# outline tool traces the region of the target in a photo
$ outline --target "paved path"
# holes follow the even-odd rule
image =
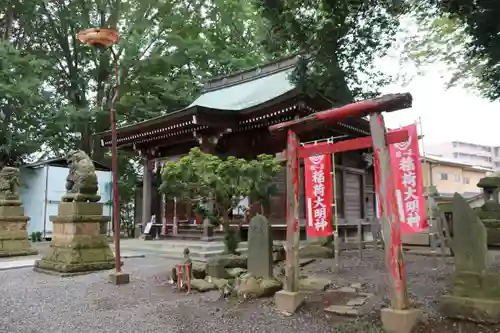
[[[41,259],[41,254],[36,256],[17,257],[5,258],[0,258],[0,271],[19,268],[33,267],[36,260]],[[145,254],[137,252],[128,252],[126,251],[121,253],[121,257],[124,259],[135,258],[144,258]]]

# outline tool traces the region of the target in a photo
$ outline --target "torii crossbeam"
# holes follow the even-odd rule
[[[391,331],[384,319],[384,310],[409,311],[417,311],[409,308],[405,276],[404,263],[394,182],[391,171],[390,159],[388,144],[406,141],[409,134],[403,130],[398,130],[387,134],[382,112],[390,112],[412,107],[412,96],[408,93],[403,94],[391,94],[350,104],[337,108],[312,114],[306,117],[270,126],[269,130],[273,133],[288,131],[288,141],[286,153],[287,163],[287,240],[286,245],[287,253],[284,290],[276,294],[276,304],[279,309],[293,313],[303,300],[298,292],[299,264],[298,260],[299,240],[299,230],[298,226],[299,216],[299,159],[314,155],[321,154],[335,153],[372,147],[376,158],[376,170],[379,174],[380,184],[377,190],[378,197],[381,203],[381,221],[384,231],[386,265],[388,270],[388,275],[391,304],[391,309],[384,309],[382,313],[382,320],[385,327]],[[333,143],[325,143],[301,147],[296,133],[311,132],[325,124],[333,124],[349,118],[356,118],[369,116],[371,136],[364,137]]]

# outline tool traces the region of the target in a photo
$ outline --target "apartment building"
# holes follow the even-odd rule
[[[487,168],[496,169],[494,170],[500,169],[500,146],[494,146],[482,145],[460,141],[447,141],[449,142],[433,143],[426,144],[425,147],[426,153],[455,160],[455,161],[471,165],[475,165]]]
[[[456,192],[462,194],[466,199],[477,195],[481,193],[481,189],[476,186],[479,180],[492,172],[490,168],[481,167],[459,162],[453,159],[428,155],[422,159],[422,168],[424,183],[424,187],[435,186],[439,194],[443,197],[451,197]]]

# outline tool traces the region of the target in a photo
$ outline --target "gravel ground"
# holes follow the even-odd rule
[[[342,253],[342,267],[339,273],[332,273],[333,260],[319,260],[305,267],[303,273],[327,274],[338,287],[355,282],[362,282],[364,290],[376,295],[367,306],[367,315],[355,320],[326,315],[322,310],[324,306],[318,299],[318,294],[309,296],[309,302],[294,315],[289,317],[275,311],[271,298],[242,304],[219,299],[218,292],[188,295],[175,291],[167,282],[167,275],[175,261],[152,256],[141,259],[125,259],[125,270],[131,274],[132,284],[117,287],[107,283],[107,272],[66,278],[62,278],[35,273],[30,269],[18,269],[0,272],[0,333],[24,333],[47,332],[55,333],[84,332],[151,332],[174,333],[229,332],[288,333],[292,332],[317,333],[333,332],[352,333],[377,333],[379,310],[385,303],[385,273],[382,252],[373,249],[363,251],[363,259],[359,261],[357,251]],[[427,323],[419,332],[434,332],[445,333],[458,332],[477,333],[500,332],[500,328],[488,328],[450,322],[440,318],[437,310],[440,296],[445,292],[448,278],[453,269],[452,259],[448,259],[443,263],[440,258],[439,270],[434,270],[433,258],[411,255],[406,258],[409,289],[412,299],[428,314]],[[499,261],[493,265],[496,270],[500,265]]]

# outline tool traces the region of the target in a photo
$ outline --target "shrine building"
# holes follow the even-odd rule
[[[286,135],[272,136],[267,128],[271,125],[306,116],[332,107],[330,102],[319,95],[313,96],[303,92],[291,82],[290,77],[298,62],[298,57],[293,56],[208,81],[197,99],[183,109],[155,118],[117,129],[117,141],[118,149],[134,152],[142,157],[144,170],[142,189],[136,204],[136,222],[144,224],[150,221],[152,215],[161,216],[156,222],[166,221],[168,238],[193,239],[212,239],[195,222],[183,203],[176,202],[176,219],[174,219],[174,200],[163,200],[159,192],[161,162],[168,160],[177,160],[194,147],[200,147],[203,152],[217,155],[221,157],[234,156],[250,160],[263,153],[274,155],[285,164]],[[335,195],[340,237],[356,232],[359,219],[366,228],[365,234],[369,234],[369,220],[375,216],[375,203],[373,168],[367,151],[361,150],[335,154],[336,185],[337,191]],[[368,121],[362,118],[349,120],[333,125],[326,125],[320,130],[308,135],[301,135],[301,142],[312,142],[329,138],[343,140],[370,135]],[[271,222],[275,239],[284,239],[286,227],[286,171],[284,166],[276,177],[279,193],[272,199],[266,215]],[[302,229],[305,229],[305,213],[304,182],[301,180],[300,211]],[[104,147],[111,147],[111,131],[95,134]],[[250,215],[255,214],[259,208],[250,202]],[[303,160],[301,166],[303,175]]]

